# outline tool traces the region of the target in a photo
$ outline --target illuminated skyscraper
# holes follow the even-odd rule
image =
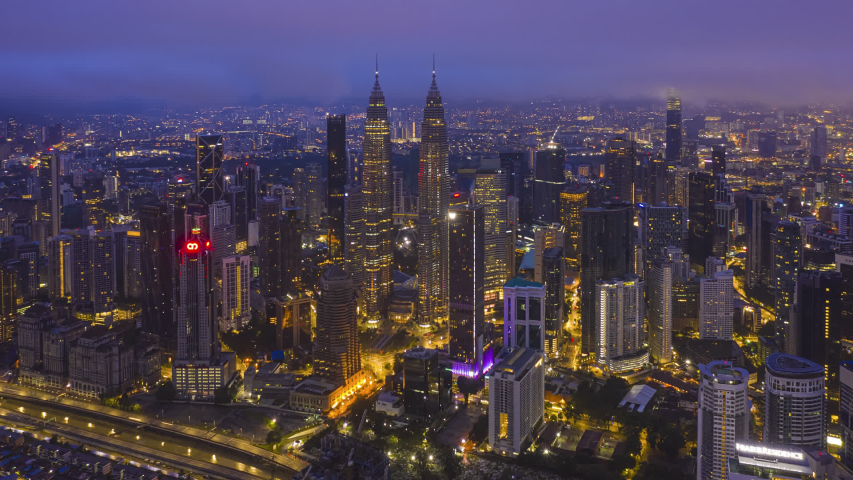
[[[50,238],[48,241],[48,291],[51,299],[70,298],[71,294],[70,289],[71,272],[69,271],[72,239],[69,235],[59,235]]]
[[[648,285],[649,309],[648,313],[649,325],[649,343],[651,356],[655,358],[659,364],[665,364],[672,361],[673,300],[674,263],[666,258],[658,258],[651,262],[648,278]]]
[[[712,173],[714,176],[721,175],[725,176],[726,172],[726,145],[713,145],[712,150]]]
[[[764,210],[765,196],[760,190],[753,189],[753,191],[746,193],[746,200],[744,222],[747,237],[746,258],[745,262],[746,266],[747,286],[750,288],[754,288],[759,285],[761,274],[761,267],[762,249],[770,249],[770,245],[762,245],[762,214]]]
[[[393,258],[392,243],[392,197],[393,181],[391,163],[390,129],[384,95],[379,84],[377,67],[375,82],[370,98],[366,117],[363,153],[362,196],[365,213],[364,291],[363,296],[368,323],[376,325],[387,309],[387,299],[391,292],[392,285],[391,264]]]
[[[418,239],[418,286],[419,292],[418,323],[423,325],[446,319],[448,315],[448,238],[447,223],[449,196],[448,148],[445,115],[441,96],[435,81],[435,71],[427,98],[422,127],[422,139],[420,149]]]
[[[535,171],[535,177],[533,189],[534,197],[533,206],[534,222],[548,225],[559,221],[560,193],[565,185],[564,169],[566,152],[561,146],[555,143],[548,143],[545,148],[536,152]]]
[[[565,228],[565,241],[564,256],[566,261],[567,267],[573,270],[578,270],[580,266],[581,242],[581,211],[588,206],[587,191],[586,187],[577,186],[575,187],[568,187],[561,192],[560,197],[560,222]]]
[[[11,262],[0,263],[0,343],[4,344],[14,339],[14,328],[18,305],[18,272]]]
[[[681,99],[674,91],[670,91],[667,98],[666,135],[666,159],[669,164],[674,164],[681,161],[682,139],[682,134],[681,130],[682,124],[682,118]]]
[[[49,221],[51,225],[50,232],[50,236],[55,236],[59,235],[61,218],[60,209],[60,195],[59,156],[56,154],[45,154],[40,157],[39,164],[39,200],[38,204],[39,214],[39,220],[44,221]]]
[[[800,225],[796,223],[787,221],[779,221],[775,231],[771,236],[773,271],[772,276],[775,295],[775,327],[778,341],[780,345],[784,345],[788,334],[787,330],[790,320],[790,308],[795,302],[795,296],[798,276],[800,269],[802,242]]]
[[[484,312],[485,243],[484,224],[484,209],[483,205],[471,206],[453,206],[449,211],[449,241],[450,255],[454,260],[449,267],[450,296],[449,303],[449,350],[451,358],[459,362],[454,368],[454,373],[471,377],[477,377],[483,372]]]
[[[683,249],[686,245],[687,230],[686,213],[684,208],[677,206],[640,204],[638,210],[640,237],[645,248],[645,264],[650,265],[653,260],[664,257],[663,249],[671,246]]]
[[[825,379],[825,367],[806,358],[782,353],[774,353],[766,358],[765,393],[765,410],[762,442],[780,445],[789,445],[825,447],[828,418]],[[839,364],[836,358],[836,373]]]
[[[328,115],[327,120],[327,187],[326,210],[328,214],[328,225],[329,229],[327,242],[329,247],[329,260],[336,263],[344,263],[345,211],[344,187],[347,181],[346,121],[346,115]]]
[[[504,195],[506,178],[505,173],[501,169],[482,168],[477,171],[474,186],[475,203],[484,207],[485,230],[485,274],[484,278],[485,294],[484,300],[486,311],[491,312],[501,304],[502,298],[503,285],[507,281],[506,262],[506,199]]]
[[[302,202],[301,207],[306,210],[304,218],[305,223],[309,228],[318,229],[320,226],[326,202],[322,168],[320,164],[308,164],[305,169],[305,182],[302,193],[306,197],[297,200]]]
[[[250,277],[251,261],[248,255],[236,255],[221,259],[222,280],[221,297],[220,329],[225,332],[231,329],[238,330],[246,326],[251,318],[250,299]]]
[[[611,184],[609,197],[618,199],[618,201],[624,202],[632,204],[636,203],[635,198],[636,168],[636,156],[633,142],[621,137],[617,137],[609,141],[605,152],[606,162],[605,172],[608,180]]]
[[[363,196],[361,187],[357,185],[346,185],[344,189],[345,209],[345,234],[344,251],[346,270],[352,277],[354,288],[360,291],[364,282],[365,254],[365,225]]]
[[[546,357],[559,357],[559,349],[561,342],[563,327],[565,296],[565,273],[562,247],[552,247],[546,249],[542,254],[543,277],[546,289],[544,302],[545,318],[545,337],[544,342]]]
[[[196,149],[197,156],[196,173],[196,193],[201,200],[208,204],[221,200],[224,194],[223,145],[223,135],[198,135]]]
[[[706,272],[707,278],[700,278],[699,328],[700,338],[716,340],[731,340],[733,332],[733,319],[734,309],[733,305],[735,293],[734,286],[734,275],[732,269],[712,272]]]
[[[317,330],[313,374],[328,379],[342,385],[351,377],[361,370],[361,350],[358,335],[356,312],[356,298],[350,277],[339,264],[334,264],[323,273],[320,282],[321,287],[317,304]]]
[[[698,424],[697,480],[718,480],[727,478],[729,459],[737,456],[736,444],[749,439],[751,402],[748,396],[749,373],[744,368],[736,368],[728,361],[715,361],[708,364],[699,364],[700,376]]]
[[[645,284],[637,275],[628,274],[623,278],[597,281],[594,287],[598,305],[597,317],[598,329],[598,343],[597,362],[614,373],[618,373],[639,367],[648,362],[648,353],[642,351],[644,338],[644,316],[645,304],[644,300]]]

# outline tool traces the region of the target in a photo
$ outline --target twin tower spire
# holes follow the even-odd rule
[[[378,55],[377,53],[375,61],[375,81],[373,91],[381,91],[379,80]],[[435,90],[436,91],[438,90],[436,82],[435,56],[433,53],[432,64],[432,82],[430,88],[431,91]]]

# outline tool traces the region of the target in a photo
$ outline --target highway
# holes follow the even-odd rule
[[[0,405],[9,408],[7,404],[15,408],[24,407],[26,413],[28,407],[49,413],[58,418],[73,417],[85,418],[108,424],[118,432],[132,428],[142,427],[165,437],[161,442],[186,444],[192,441],[197,442],[200,446],[204,444],[211,450],[220,449],[224,452],[229,451],[252,458],[254,465],[271,463],[292,473],[302,470],[308,464],[300,460],[289,456],[275,454],[253,445],[249,442],[215,432],[174,424],[141,414],[131,413],[108,407],[69,399],[8,384],[0,384],[0,394],[3,398]]]

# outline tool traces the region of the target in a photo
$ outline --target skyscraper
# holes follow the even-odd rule
[[[173,276],[172,214],[167,212],[167,204],[142,206],[140,210],[140,224],[142,268],[142,283],[145,289],[141,300],[143,328],[146,332],[157,334],[173,350],[176,336],[173,299],[175,294]]]
[[[538,224],[549,225],[560,220],[560,194],[566,182],[564,173],[566,152],[561,146],[555,143],[548,143],[545,148],[536,152],[535,175],[533,190],[534,198],[533,206],[534,220]]]
[[[57,153],[41,155],[39,162],[39,200],[38,204],[40,221],[49,221],[51,226],[50,231],[50,236],[55,236],[60,234],[61,215],[60,210],[60,204],[61,198],[60,194],[59,157]]]
[[[320,282],[321,287],[317,304],[317,329],[313,371],[314,375],[325,378],[339,384],[345,384],[347,380],[361,370],[361,357],[356,314],[356,298],[350,277],[339,264],[334,264],[323,273]]]
[[[765,196],[760,190],[754,189],[746,194],[745,216],[743,221],[746,230],[747,244],[745,265],[746,275],[746,283],[749,288],[754,288],[759,285],[761,277],[761,253],[763,249],[769,249],[769,245],[763,245],[762,240],[762,214],[764,210]]]
[[[808,359],[782,353],[774,353],[766,358],[765,393],[765,404],[763,438],[764,443],[819,447],[825,449],[828,417],[824,376],[825,372],[824,367]]]
[[[671,190],[671,183],[669,162],[665,160],[659,154],[653,158],[649,158],[646,168],[646,175],[643,196],[644,201],[653,205],[659,204],[663,202],[668,202]]]
[[[827,129],[824,124],[815,125],[811,135],[811,156],[819,158],[818,164],[827,157],[828,153],[827,136]]]
[[[731,340],[733,332],[734,296],[734,275],[732,270],[723,270],[715,272],[706,272],[707,277],[700,279],[699,331],[701,339]]]
[[[842,299],[843,289],[842,274],[834,271],[801,271],[796,279],[796,300],[790,315],[791,322],[785,337],[785,353],[798,356],[821,365],[825,369],[826,387],[833,413],[836,413],[839,387],[839,366],[842,356]]]
[[[223,135],[197,135],[196,152],[197,156],[196,171],[196,195],[207,204],[211,204],[216,201],[222,199],[224,192],[223,147]]]
[[[542,353],[533,349],[518,347],[513,349],[505,348],[497,360],[497,366],[488,378],[489,400],[488,414],[489,424],[489,444],[494,451],[503,454],[517,455],[523,452],[524,446],[535,434],[535,427],[544,417],[544,369]]]
[[[644,301],[645,283],[638,276],[629,274],[622,278],[615,278],[611,280],[598,280],[595,285],[595,294],[598,300],[597,331],[599,336],[597,358],[598,364],[607,367],[611,372],[618,373],[640,367],[648,361],[648,352],[643,356],[641,351],[644,343]]]
[[[766,159],[775,158],[777,149],[777,131],[763,131],[758,133],[758,144],[759,156]]]
[[[328,115],[327,120],[327,189],[326,210],[328,214],[328,229],[329,261],[344,264],[345,210],[344,188],[347,182],[346,115]]]
[[[534,235],[534,273],[533,280],[539,283],[545,283],[544,274],[543,255],[547,249],[557,247],[562,248],[565,244],[565,229],[560,223],[555,223],[550,225],[536,228]]]
[[[545,298],[545,286],[540,283],[523,280],[520,276],[507,282],[504,286],[504,348],[509,349],[523,347],[544,352],[544,337],[543,333],[544,321],[543,305]]]
[[[281,210],[281,200],[277,197],[266,196],[258,200],[258,241],[259,275],[262,295],[272,297],[280,295],[281,290],[280,279],[281,259],[277,249],[281,241],[280,220]]]
[[[689,222],[688,251],[693,267],[700,273],[704,272],[704,262],[707,257],[714,256],[714,247],[716,232],[715,187],[714,177],[707,173],[691,173],[689,177],[689,203],[688,212]]]
[[[346,270],[352,277],[354,288],[360,291],[364,282],[365,258],[365,222],[362,190],[359,185],[346,185],[344,189],[345,209],[345,234],[344,251]]]
[[[578,270],[580,266],[581,242],[581,211],[588,206],[587,191],[586,187],[576,186],[565,188],[560,194],[560,222],[565,228],[565,240],[564,257],[569,268],[573,270]]]
[[[257,205],[260,192],[260,168],[256,165],[245,162],[237,167],[237,185],[245,188],[246,196],[246,209],[248,221],[257,219]]]
[[[772,276],[775,295],[775,327],[780,346],[785,344],[790,317],[790,308],[794,304],[797,280],[800,269],[802,243],[800,226],[796,223],[787,221],[779,221],[775,231],[772,236],[772,251],[773,271]]]
[[[449,196],[449,183],[447,129],[444,109],[441,96],[435,81],[435,71],[427,97],[422,130],[420,151],[418,237],[418,288],[419,292],[418,315],[418,323],[422,325],[445,319],[448,315],[448,232],[447,228]]]
[[[239,330],[247,325],[251,318],[250,292],[251,288],[250,282],[251,258],[247,255],[234,255],[222,259],[221,274],[222,279],[221,296],[221,308],[219,326],[220,330],[226,332],[231,329]]]
[[[664,257],[664,248],[669,247],[674,247],[682,249],[686,246],[687,232],[686,212],[683,207],[677,206],[640,204],[638,210],[640,237],[645,248],[645,259],[648,266],[656,259]]]
[[[666,159],[669,164],[681,163],[682,137],[682,121],[681,98],[671,89],[667,97],[666,128]]]
[[[559,348],[561,343],[563,327],[565,296],[565,273],[562,247],[547,248],[543,253],[543,277],[545,288],[544,308],[545,312],[545,335],[544,344],[546,357],[559,357]]]
[[[581,302],[582,352],[586,354],[596,354],[598,347],[597,315],[598,307],[595,285],[598,280],[606,280],[620,278],[629,273],[632,263],[633,209],[630,205],[618,204],[607,204],[603,207],[584,209],[581,214],[582,221],[581,230],[582,254],[580,264],[581,272],[580,276]]]
[[[506,187],[506,173],[499,169],[482,168],[477,170],[474,185],[474,195],[477,204],[484,206],[484,216],[485,254],[484,267],[485,306],[487,313],[495,310],[502,301],[502,293],[503,285],[507,281],[506,270],[506,244],[505,237],[507,228],[506,199],[504,195]]]
[[[454,366],[454,373],[474,378],[478,377],[483,373],[484,321],[485,234],[484,206],[453,206],[449,211],[449,238],[450,256],[455,260],[449,264],[450,297],[449,302],[449,352],[451,357],[458,362]]]
[[[701,377],[699,395],[697,459],[697,480],[712,480],[725,479],[728,471],[728,460],[737,455],[736,444],[749,439],[751,401],[748,396],[749,373],[745,369],[733,367],[729,361],[715,361],[706,365],[701,363],[699,367]]]
[[[393,258],[392,243],[392,182],[390,129],[384,95],[379,84],[377,67],[375,83],[372,90],[366,115],[363,151],[362,199],[364,204],[365,217],[364,258],[364,291],[363,295],[367,320],[374,325],[378,323],[387,308],[386,302],[392,288],[391,263]]]
[[[18,307],[18,272],[10,262],[0,263],[0,343],[4,344],[15,339],[14,325]]]
[[[70,298],[71,294],[70,289],[71,271],[69,270],[70,264],[71,246],[72,238],[68,235],[58,235],[51,237],[48,241],[48,290],[50,299]]]
[[[606,164],[605,172],[610,183],[610,190],[608,196],[619,201],[632,204],[636,203],[635,196],[636,172],[636,157],[634,143],[620,136],[609,141],[605,152]]]
[[[659,364],[665,364],[672,361],[673,300],[674,265],[672,261],[664,258],[658,258],[651,261],[648,279],[648,286],[649,308],[648,314],[649,324],[649,344],[651,356],[655,358]]]
[[[300,206],[305,210],[304,215],[304,222],[309,228],[318,229],[321,223],[324,209],[326,204],[325,188],[321,164],[313,163],[305,166],[305,183],[302,188],[302,192],[305,197],[297,200],[301,202]]]

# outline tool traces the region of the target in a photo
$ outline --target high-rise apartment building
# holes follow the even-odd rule
[[[648,314],[649,326],[649,347],[651,356],[655,358],[660,365],[672,362],[673,301],[673,288],[675,272],[674,264],[671,260],[664,258],[657,258],[650,263],[649,273],[647,282],[648,286],[649,308]]]
[[[637,368],[648,362],[648,353],[642,351],[644,342],[645,295],[645,282],[635,275],[629,274],[622,278],[596,281],[595,294],[598,300],[597,331],[599,336],[598,342],[597,362],[616,374]]]
[[[780,345],[785,345],[787,329],[790,319],[790,309],[793,304],[796,291],[797,278],[799,274],[800,268],[802,246],[801,229],[797,223],[786,221],[779,221],[771,237],[772,245],[772,272],[771,277],[775,295],[775,329]]]
[[[345,240],[345,186],[347,182],[346,115],[328,115],[327,120],[327,188],[326,209],[328,216],[328,232],[329,260],[335,263],[343,264],[344,260]]]
[[[483,356],[485,325],[484,319],[485,275],[485,221],[484,206],[456,206],[449,209],[449,236],[450,256],[455,260],[449,264],[449,356],[456,361],[453,368],[455,373],[477,379],[483,372]]]
[[[545,299],[545,286],[540,283],[523,280],[520,276],[507,282],[504,286],[504,348],[524,347],[544,352],[544,313],[543,306]]]
[[[543,278],[545,286],[545,297],[544,301],[545,317],[545,336],[544,341],[545,353],[546,357],[558,357],[562,338],[565,298],[565,275],[563,255],[563,250],[560,246],[546,249],[543,253],[542,263],[543,269]]]
[[[506,190],[506,173],[500,169],[482,168],[477,170],[474,183],[474,195],[476,204],[483,206],[484,218],[485,252],[484,299],[487,315],[496,309],[501,302],[503,285],[507,281],[506,260],[506,243],[507,219],[505,190]]]
[[[335,264],[326,269],[320,280],[320,292],[317,304],[317,329],[313,374],[339,384],[346,384],[349,379],[361,370],[361,349],[358,337],[358,328],[356,314],[356,298],[350,277],[339,264]]]
[[[700,279],[699,320],[699,333],[701,339],[731,340],[733,332],[734,298],[734,274],[732,270],[724,270],[711,273]]]
[[[605,152],[606,164],[605,173],[610,184],[608,197],[613,198],[620,202],[624,202],[632,204],[636,203],[635,195],[636,183],[636,156],[634,142],[621,137],[617,137],[609,141]]]
[[[706,365],[700,364],[700,379],[698,421],[697,480],[715,480],[727,478],[729,459],[737,456],[736,444],[749,439],[751,401],[748,396],[749,373],[745,369],[734,367],[727,361],[715,361]]]
[[[808,359],[782,353],[774,353],[766,358],[765,395],[763,443],[819,447],[825,449],[828,418],[824,367]]]
[[[536,425],[544,418],[544,365],[541,351],[520,347],[504,349],[497,360],[497,365],[488,377],[489,403],[488,417],[489,421],[489,443],[493,451],[503,454],[515,456],[526,450],[527,446],[533,439]]]
[[[565,236],[564,255],[567,267],[573,270],[579,270],[580,266],[581,244],[581,211],[588,206],[588,197],[587,188],[582,186],[571,186],[564,189],[560,194],[560,223],[565,227]]]
[[[681,162],[682,139],[682,119],[681,98],[673,91],[669,91],[667,98],[666,127],[666,147],[665,154],[667,162],[671,164],[676,164]]]
[[[224,159],[223,154],[224,137],[220,135],[196,135],[196,150],[197,157],[196,170],[196,195],[207,204],[211,204],[216,201],[221,200],[224,194],[224,171],[223,167]]]
[[[219,323],[219,329],[225,332],[232,329],[239,330],[247,325],[251,319],[251,306],[250,302],[251,258],[247,255],[235,255],[221,259],[221,309]]]
[[[548,143],[545,148],[536,152],[535,161],[535,173],[533,189],[533,213],[535,222],[544,225],[549,225],[560,220],[560,193],[564,187],[566,182],[564,171],[566,152],[560,145],[553,143]]]
[[[615,278],[620,278],[629,273],[632,266],[633,221],[634,215],[632,206],[623,204],[607,204],[603,207],[584,209],[581,214],[582,221],[581,230],[582,253],[580,265],[582,352],[586,354],[595,354],[598,350],[598,304],[595,285],[598,280],[609,280]]]
[[[365,213],[364,256],[364,286],[363,295],[367,321],[377,325],[387,309],[387,299],[391,292],[392,286],[391,263],[393,259],[392,240],[392,178],[390,128],[385,98],[378,81],[379,76],[377,67],[375,84],[371,93],[365,123],[365,132],[363,146],[362,198]]]
[[[435,74],[433,71],[433,80],[427,97],[423,123],[420,150],[418,237],[419,241],[418,250],[418,323],[423,325],[447,318],[448,312],[448,238],[447,221],[449,201],[449,185],[447,128],[444,109],[441,96],[435,81]]]

